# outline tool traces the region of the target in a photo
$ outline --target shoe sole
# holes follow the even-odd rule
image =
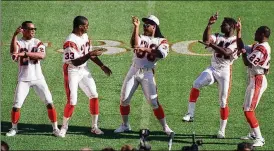
[[[195,120],[188,120],[182,119],[183,122],[193,122]]]
[[[133,131],[131,130],[125,130],[127,131],[119,132],[115,132],[114,130],[114,133],[127,133]]]
[[[92,134],[99,135],[103,135],[104,133],[105,132],[99,133],[97,133],[93,131],[91,131]]]
[[[13,135],[5,135],[8,137],[12,137],[16,135],[17,134]]]

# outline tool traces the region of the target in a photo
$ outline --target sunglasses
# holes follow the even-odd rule
[[[152,25],[149,24],[143,24],[144,29],[145,28],[147,28]]]
[[[31,28],[27,27],[29,28],[23,28],[26,30],[35,30],[36,32],[37,28]]]

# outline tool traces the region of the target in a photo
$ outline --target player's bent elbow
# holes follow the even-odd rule
[[[41,55],[39,59],[44,59],[46,56],[47,55]]]

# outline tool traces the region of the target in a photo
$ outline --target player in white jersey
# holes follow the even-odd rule
[[[74,18],[73,25],[73,30],[71,34],[67,38],[63,46],[64,51],[63,55],[63,59],[64,65],[63,64],[64,84],[67,98],[67,102],[64,109],[63,122],[62,128],[61,128],[59,136],[64,138],[68,128],[68,122],[71,117],[75,107],[77,103],[77,97],[78,85],[82,89],[89,99],[90,106],[89,107],[92,118],[92,125],[91,132],[95,134],[104,134],[98,127],[99,103],[98,95],[94,79],[88,69],[87,64],[87,60],[90,59],[99,66],[109,77],[112,72],[108,67],[103,64],[97,56],[101,55],[103,51],[100,50],[102,49],[92,50],[92,46],[88,37],[87,32],[89,24],[87,18],[83,16],[78,16]]]
[[[183,117],[183,121],[187,121],[190,122],[194,120],[194,116],[195,106],[197,100],[199,96],[200,90],[202,87],[210,85],[216,82],[218,83],[219,94],[220,112],[220,127],[216,137],[221,138],[225,138],[225,130],[229,113],[228,103],[228,99],[230,91],[231,84],[232,78],[231,80],[232,74],[232,65],[234,60],[238,58],[237,50],[236,37],[234,34],[236,22],[233,18],[229,18],[225,17],[220,27],[223,34],[218,33],[211,35],[211,26],[217,21],[218,14],[215,15],[210,17],[210,18],[203,35],[203,42],[200,42],[205,44],[207,48],[213,52],[213,55],[211,59],[211,65],[207,69],[202,72],[198,78],[194,81],[193,86],[190,93],[188,108],[188,113]]]
[[[120,133],[132,130],[128,121],[128,117],[130,112],[130,103],[131,99],[139,84],[142,86],[142,89],[147,101],[153,108],[154,114],[159,121],[162,127],[164,132],[169,135],[172,131],[167,124],[163,108],[158,101],[158,97],[155,79],[154,76],[154,68],[158,60],[165,58],[168,54],[169,49],[169,45],[166,39],[162,35],[160,31],[159,24],[159,19],[152,15],[146,18],[142,18],[144,31],[144,35],[139,35],[139,28],[140,22],[137,17],[132,17],[132,20],[134,27],[131,40],[131,45],[134,49],[133,63],[132,64],[123,83],[121,91],[120,106],[120,111],[122,118],[122,123],[119,128],[115,129],[115,133]]]
[[[255,33],[255,38],[254,40],[258,42],[251,47],[245,46],[241,38],[241,32],[242,28],[240,19],[239,19],[237,28],[237,40],[238,48],[243,51],[242,59],[244,63],[248,68],[248,85],[246,89],[245,98],[243,106],[245,116],[250,126],[250,133],[246,136],[240,138],[243,139],[250,139],[254,140],[253,146],[262,146],[266,143],[262,135],[260,129],[259,124],[255,115],[255,110],[258,104],[263,93],[267,87],[267,80],[265,75],[269,73],[268,72],[270,65],[271,49],[268,43],[268,41],[270,34],[270,29],[266,26],[262,26],[257,29]]]
[[[45,47],[42,42],[38,39],[34,38],[36,29],[34,25],[31,21],[24,21],[20,27],[18,27],[13,36],[11,43],[10,50],[13,60],[18,62],[19,71],[17,89],[16,87],[14,102],[11,114],[12,127],[10,131],[5,136],[15,136],[18,131],[17,125],[20,117],[20,110],[28,94],[31,87],[34,88],[36,93],[46,105],[48,113],[48,116],[51,122],[52,122],[53,132],[54,135],[58,135],[59,131],[57,124],[57,116],[56,111],[53,105],[52,96],[42,73],[40,64],[40,60],[44,59],[46,55],[45,51]],[[18,40],[16,36],[20,33],[24,34],[22,38]]]

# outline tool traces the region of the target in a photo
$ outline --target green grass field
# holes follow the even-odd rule
[[[93,41],[100,40],[109,40],[120,41],[124,43],[121,47],[128,48],[132,29],[131,16],[145,17],[150,14],[156,15],[160,20],[160,27],[162,32],[168,39],[171,45],[181,41],[200,40],[209,17],[218,10],[220,18],[214,26],[213,32],[218,32],[223,17],[229,16],[235,18],[241,17],[243,28],[243,39],[248,44],[253,43],[253,36],[256,29],[263,24],[274,30],[273,16],[274,12],[274,2],[244,1],[209,1],[205,2],[199,1],[174,1],[170,2],[162,1],[75,1],[1,1],[1,7],[1,121],[1,139],[7,142],[13,150],[79,150],[84,147],[89,147],[95,150],[99,150],[105,147],[110,146],[118,150],[125,144],[130,144],[136,148],[139,142],[139,128],[149,128],[151,132],[150,141],[153,150],[167,150],[167,138],[154,116],[151,108],[147,104],[140,87],[132,99],[131,107],[130,122],[133,132],[124,134],[114,134],[113,132],[121,123],[119,108],[120,89],[124,78],[131,64],[132,52],[128,52],[111,55],[104,55],[99,58],[112,69],[113,75],[108,77],[95,65],[90,62],[89,67],[96,82],[100,101],[100,114],[99,125],[106,134],[102,136],[94,136],[89,132],[91,123],[88,106],[88,99],[81,90],[79,90],[78,103],[69,125],[69,130],[66,138],[57,138],[52,135],[52,130],[47,115],[45,106],[36,95],[32,89],[21,110],[21,118],[19,122],[19,133],[14,137],[6,137],[5,134],[11,126],[10,119],[10,111],[13,103],[14,93],[17,81],[17,64],[10,59],[9,52],[9,43],[16,28],[25,20],[32,20],[37,28],[36,37],[45,42],[50,42],[51,46],[47,48],[47,57],[42,63],[43,72],[53,97],[58,114],[58,122],[62,123],[63,110],[66,100],[63,84],[62,67],[62,54],[55,50],[61,49],[66,36],[72,31],[72,21],[75,16],[82,15],[88,17],[90,26],[88,33]],[[211,137],[217,134],[219,126],[219,113],[218,92],[216,84],[202,89],[196,108],[195,123],[182,123],[181,118],[187,111],[189,92],[193,82],[196,78],[210,63],[210,57],[180,54],[171,50],[168,57],[158,63],[156,73],[160,104],[164,107],[168,123],[176,133],[173,145],[173,150],[179,150],[184,146],[192,144],[191,134],[195,130],[198,139],[203,139],[204,144],[199,149],[206,150],[236,150],[236,144],[242,142],[239,137],[247,134],[249,130],[242,109],[246,84],[246,70],[241,59],[236,60],[233,66],[233,79],[231,95],[229,99],[230,113],[225,139],[218,139]],[[274,92],[274,66],[272,65],[268,77],[268,87],[263,95],[256,112],[266,144],[257,150],[274,150],[273,114]],[[203,47],[198,43],[193,46],[195,53],[204,53]],[[270,42],[271,47],[274,48],[273,35],[271,35]]]

